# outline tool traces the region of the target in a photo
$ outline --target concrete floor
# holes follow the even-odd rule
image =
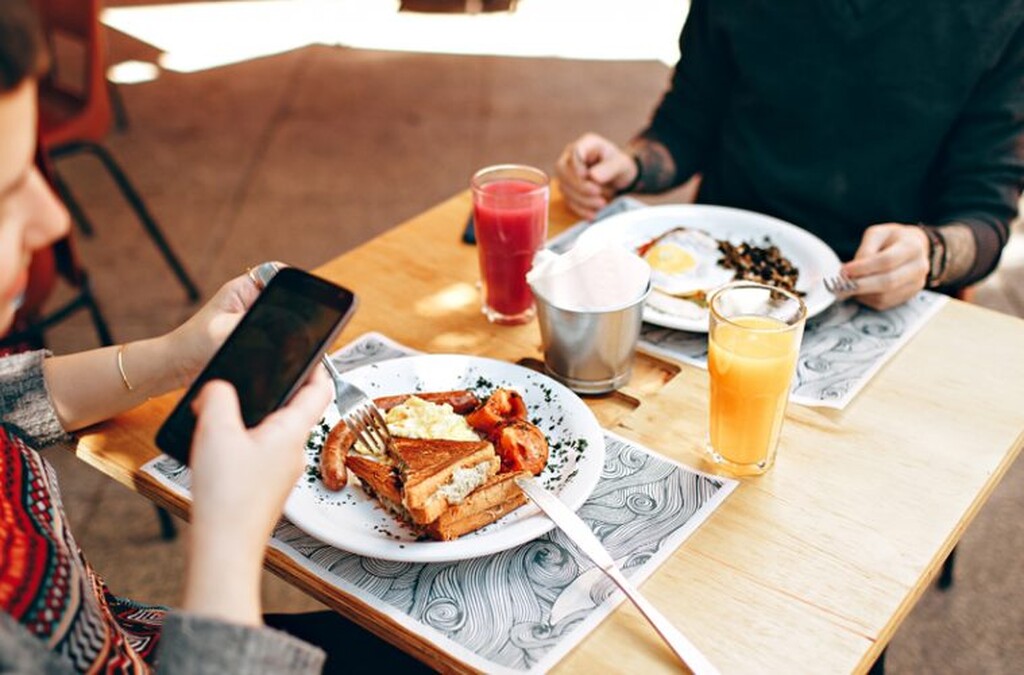
[[[551,167],[560,147],[584,130],[597,130],[613,139],[626,140],[645,119],[664,86],[670,69],[656,59],[604,61],[581,59],[438,54],[331,46],[314,40],[307,46],[194,72],[161,71],[154,81],[118,87],[130,122],[127,129],[110,135],[109,144],[133,178],[207,297],[223,281],[259,261],[275,258],[309,268],[353,247],[464,188],[476,167],[505,160]],[[1024,590],[1017,575],[1024,552],[1024,464],[1017,462],[962,540],[954,589],[927,592],[891,642],[887,665],[891,673],[1017,672],[1024,661]],[[79,238],[82,255],[117,341],[128,341],[170,329],[194,310],[103,174],[88,158],[65,160],[60,167],[98,226],[94,239]],[[183,543],[159,541],[153,510],[145,500],[81,464],[65,451],[47,451],[58,470],[74,531],[87,556],[117,593],[159,603],[176,603],[181,589]],[[979,291],[978,302],[1024,317],[1024,234],[1017,235],[1002,269]],[[110,29],[110,61],[155,62],[165,50]],[[316,602],[268,575],[264,593],[266,611],[297,611],[319,607]],[[51,333],[51,346],[59,353],[97,345],[86,318],[78,316]],[[673,36],[682,18],[674,3],[659,2],[661,35]],[[575,5],[574,0],[521,1],[520,13]],[[591,7],[590,29],[614,29],[614,18]],[[108,1],[108,7],[129,9],[155,4],[138,0]],[[367,4],[349,0],[337,4],[338,11]],[[673,45],[663,37],[657,48],[669,53]],[[504,18],[514,31],[516,16]]]

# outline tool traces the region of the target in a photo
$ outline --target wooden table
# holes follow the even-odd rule
[[[745,481],[717,512],[643,585],[648,596],[725,672],[863,672],[871,666],[1024,445],[1023,357],[1024,321],[952,300],[880,372],[843,412],[790,406],[775,467],[764,477]],[[540,356],[538,326],[502,327],[488,324],[480,313],[475,249],[458,243],[471,202],[464,192],[321,267],[317,272],[358,292],[362,305],[337,346],[373,329],[426,352],[459,352],[516,361]],[[701,447],[707,419],[707,375],[701,370],[641,356],[631,384],[619,393],[586,400],[605,426],[691,466],[703,468]],[[156,454],[153,435],[175,401],[179,392],[153,401],[81,436],[77,456],[181,516],[188,505],[138,469]],[[593,673],[613,669],[629,672],[669,671],[676,667],[670,654],[627,602],[557,665],[558,672]],[[274,572],[437,668],[463,669],[358,600],[323,586],[281,554],[270,550],[267,563]],[[556,234],[574,221],[555,189],[550,230]]]

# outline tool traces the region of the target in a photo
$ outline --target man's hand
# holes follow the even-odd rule
[[[588,133],[566,146],[556,163],[556,172],[566,204],[578,215],[589,220],[621,190],[633,183],[637,173],[637,168],[632,156],[610,141],[594,133]]]
[[[854,294],[860,302],[875,309],[884,310],[906,302],[925,287],[929,270],[929,242],[926,234],[918,226],[896,223],[872,225],[864,233],[861,244],[852,260],[843,265],[843,272],[851,279],[856,281],[858,287]]]

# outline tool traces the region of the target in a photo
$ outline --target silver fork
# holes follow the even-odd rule
[[[328,356],[324,353],[322,362],[332,377],[335,389],[335,405],[341,418],[363,446],[375,454],[384,455],[391,442],[390,434],[381,412],[365,392],[343,379],[341,375]],[[285,264],[271,260],[249,269],[247,273],[252,281],[261,291]]]
[[[326,353],[321,360],[333,379],[335,388],[335,405],[343,421],[363,446],[376,455],[385,455],[391,443],[391,437],[385,420],[379,408],[367,394],[354,385],[344,380]]]
[[[826,290],[836,296],[847,295],[855,292],[858,288],[856,280],[850,278],[841,270],[838,274],[824,279],[823,284]]]

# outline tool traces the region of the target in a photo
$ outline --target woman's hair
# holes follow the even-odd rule
[[[0,0],[0,94],[14,90],[25,80],[39,76],[44,70],[47,64],[47,53],[45,44],[31,0]]]

